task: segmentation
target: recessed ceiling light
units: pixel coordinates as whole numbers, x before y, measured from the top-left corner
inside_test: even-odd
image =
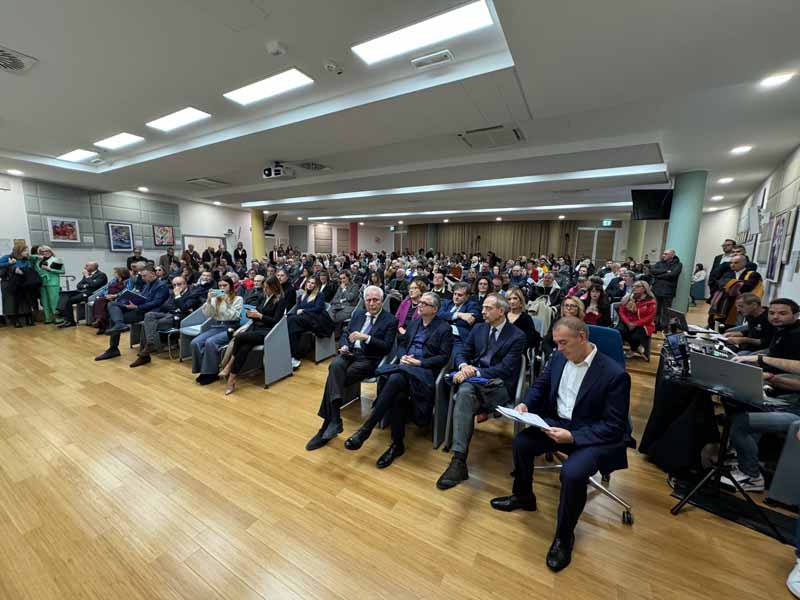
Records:
[[[716,196],[712,196],[711,199],[713,201],[720,201],[724,199],[726,197],[723,195],[714,195]]]
[[[291,69],[270,77],[224,94],[225,97],[243,106],[271,97],[278,95],[303,86],[313,83],[313,80],[306,75],[295,68]]]
[[[398,222],[399,225],[403,225],[404,223],[404,221],[400,220]]]
[[[144,186],[141,186],[136,189],[140,192],[145,193],[149,192],[149,188],[148,188]]]
[[[777,87],[786,83],[792,79],[797,73],[793,71],[791,72],[779,73],[769,76],[760,81],[760,86],[764,88],[772,88]]]
[[[534,175],[427,185],[400,187],[384,189],[357,191],[286,198],[281,200],[244,202],[240,205],[246,208],[263,206],[292,204],[385,196],[419,194],[456,190],[475,189],[580,180],[625,177],[654,174],[666,174],[667,168],[666,163],[640,165]],[[454,215],[459,211],[453,211]]]
[[[297,219],[298,221],[302,221],[303,219],[303,217],[298,216]]]
[[[216,206],[220,206],[223,204],[219,201],[215,201],[212,203]]]
[[[57,158],[61,160],[72,162],[79,162],[98,156],[97,152],[89,151],[81,149],[77,149],[59,156]]]
[[[443,219],[444,224],[445,223],[449,223],[449,219],[445,219],[447,218]]]
[[[20,170],[16,169],[9,169],[8,168],[7,173],[14,176],[23,176],[24,172]]]
[[[363,226],[366,224],[363,222],[359,222],[359,226]]]
[[[502,217],[496,217],[496,221],[502,221]]]
[[[96,142],[93,145],[110,150],[114,150],[122,148],[144,141],[143,137],[138,136],[124,132]]]
[[[352,51],[369,65],[483,28],[493,24],[492,17],[485,0],[480,0],[425,20],[352,47]]]
[[[558,218],[559,220],[563,220],[565,219],[565,215],[559,215]]]
[[[730,177],[725,177],[717,180],[717,183],[722,184],[728,184],[734,181],[734,178]]]
[[[747,153],[751,151],[753,146],[749,145],[741,145],[743,146],[738,146],[730,150],[730,153],[736,155],[742,155]]]
[[[323,222],[322,225],[326,226],[327,224],[327,222]]]
[[[188,107],[147,123],[145,124],[149,127],[154,128],[164,132],[169,132],[195,122],[209,118],[211,115],[192,107]]]

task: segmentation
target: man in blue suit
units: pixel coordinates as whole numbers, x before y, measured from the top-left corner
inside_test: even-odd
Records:
[[[443,490],[451,488],[469,478],[466,461],[469,445],[474,429],[475,414],[494,411],[498,406],[505,406],[514,401],[516,386],[521,367],[521,359],[526,343],[526,335],[506,319],[509,308],[507,300],[498,293],[490,293],[485,298],[482,310],[484,322],[474,326],[464,341],[455,347],[454,363],[458,371],[453,377],[453,384],[459,386],[455,394],[452,420],[453,428],[452,458],[450,464],[437,482],[437,487]]]
[[[556,534],[547,556],[546,565],[556,573],[570,564],[575,528],[586,503],[588,479],[598,471],[606,473],[627,467],[626,448],[633,445],[629,421],[630,377],[616,361],[598,352],[596,346],[589,342],[585,323],[574,317],[563,317],[553,327],[553,338],[558,350],[528,392],[523,403],[515,407],[518,411],[538,414],[551,426],[546,429],[530,427],[521,431],[514,439],[513,448],[515,476],[512,495],[493,499],[490,504],[497,510],[508,511],[519,509],[536,511],[536,500],[533,490],[534,458],[542,454],[560,451],[569,455],[560,472],[561,486]]]
[[[109,317],[114,325],[105,332],[110,336],[109,348],[95,358],[96,362],[120,356],[118,347],[121,333],[129,330],[131,323],[143,321],[147,313],[162,306],[169,296],[170,291],[166,282],[158,278],[153,267],[148,265],[143,268],[140,273],[144,284],[141,294],[146,300],[138,306],[132,303],[122,304],[112,302],[108,304]]]
[[[306,444],[306,450],[312,451],[321,448],[343,431],[343,424],[340,413],[345,388],[355,383],[374,376],[381,359],[391,351],[395,340],[397,328],[397,320],[387,311],[382,310],[383,292],[378,286],[368,286],[364,291],[364,300],[366,311],[355,311],[350,322],[341,335],[338,354],[330,364],[324,392],[318,414],[323,420],[321,428]]]
[[[475,301],[469,298],[469,288],[468,284],[462,282],[454,285],[452,289],[452,299],[443,301],[442,305],[437,315],[440,318],[455,326],[453,333],[462,341],[466,339],[473,325],[481,320],[481,314],[480,309]]]

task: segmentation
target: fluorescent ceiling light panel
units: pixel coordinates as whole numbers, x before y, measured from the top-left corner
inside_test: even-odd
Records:
[[[148,127],[154,128],[164,132],[169,132],[204,119],[210,118],[210,114],[203,112],[192,107],[188,107],[147,123]]]
[[[97,152],[89,151],[81,149],[77,149],[59,156],[57,158],[61,160],[72,162],[79,162],[98,156]]]
[[[711,199],[713,201],[720,201],[724,199],[726,197],[723,195],[714,195],[716,196],[712,196]]]
[[[576,209],[609,208],[613,207],[628,208],[632,207],[632,202],[628,201],[588,204],[550,205],[523,207],[510,207],[455,210],[437,210],[414,212],[401,212],[370,214],[341,215],[331,216],[309,217],[308,221],[348,219],[352,220],[368,218],[426,217],[459,214],[481,214],[501,212],[505,213],[533,211],[556,211]],[[402,220],[397,222],[402,225]]]
[[[108,138],[95,142],[94,145],[109,150],[116,150],[144,141],[144,137],[137,136],[129,133],[123,132]]]
[[[254,207],[275,205],[292,204],[397,195],[405,195],[457,190],[487,188],[553,182],[633,176],[662,173],[667,174],[667,166],[662,163],[657,164],[641,165],[549,174],[439,184],[359,191],[307,196],[268,201],[242,202],[241,207]]]
[[[16,169],[9,169],[8,168],[7,173],[13,176],[23,176],[24,172],[20,170]]]
[[[786,83],[792,79],[796,74],[796,72],[789,72],[785,73],[780,73],[767,77],[760,82],[760,86],[766,88],[772,88],[777,87]]]
[[[315,81],[295,68],[293,68],[276,75],[224,94],[225,97],[243,106],[290,91],[297,88],[311,84]]]
[[[743,146],[738,146],[732,149],[731,149],[730,153],[736,155],[742,155],[748,153],[752,150],[752,146],[750,145],[741,145]]]
[[[141,186],[136,189],[140,192],[145,193],[149,192],[149,188],[148,188],[144,186]]]
[[[717,180],[717,183],[722,184],[728,184],[733,182],[735,180],[731,177],[724,177]]]
[[[463,6],[352,47],[351,50],[369,65],[456,37],[492,25],[493,20],[485,0],[480,0]]]

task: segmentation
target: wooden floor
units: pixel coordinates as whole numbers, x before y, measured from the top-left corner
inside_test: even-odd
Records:
[[[64,331],[42,325],[23,329],[0,328],[0,598],[36,600],[86,598],[128,599],[283,598],[411,598],[674,599],[772,599],[789,597],[783,583],[794,559],[790,547],[691,507],[677,518],[668,511],[673,502],[663,473],[630,451],[631,469],[613,474],[612,488],[634,505],[635,525],[622,525],[619,508],[593,493],[577,530],[577,544],[572,566],[556,576],[543,563],[553,535],[559,483],[556,473],[537,474],[538,512],[505,514],[490,509],[490,498],[510,493],[510,423],[496,421],[479,426],[472,445],[469,482],[443,493],[434,484],[450,456],[434,449],[423,433],[410,427],[406,454],[387,470],[376,470],[374,462],[388,444],[388,431],[377,431],[358,453],[343,449],[343,439],[361,422],[357,405],[345,410],[345,435],[318,452],[305,452],[304,444],[320,425],[316,413],[327,366],[305,362],[293,377],[264,390],[255,379],[243,380],[235,396],[223,397],[221,383],[202,388],[194,383],[189,366],[158,357],[148,366],[131,371],[132,351],[123,348],[123,357],[98,364],[92,360],[108,340],[85,326]],[[636,369],[632,410],[637,438],[649,413],[654,366]]]

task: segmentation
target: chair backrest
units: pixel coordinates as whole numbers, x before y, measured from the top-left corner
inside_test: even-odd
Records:
[[[535,329],[539,334],[540,336],[544,337],[546,333],[544,330],[544,322],[541,318],[537,317],[531,317]]]
[[[248,309],[243,306],[243,307],[240,314],[239,328],[243,326],[251,320],[245,315]]]
[[[623,343],[621,335],[617,329],[592,325],[586,325],[589,335],[589,339],[597,348],[599,352],[618,362],[623,369],[625,368],[625,358],[623,348]]]
[[[198,325],[201,325],[210,320],[206,315],[205,316],[199,308],[182,319],[180,323],[181,328]]]
[[[622,302],[615,302],[610,304],[611,317],[613,324],[617,324],[619,321],[618,309],[621,303]]]

